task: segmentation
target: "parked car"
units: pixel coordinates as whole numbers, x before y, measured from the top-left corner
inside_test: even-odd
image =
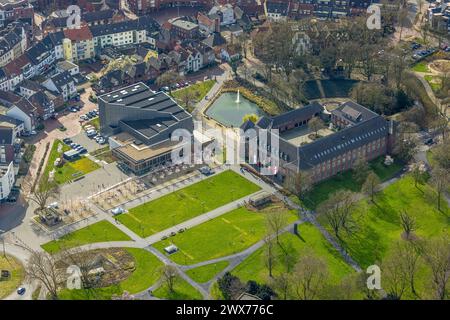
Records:
[[[72,139],[68,138],[64,138],[63,141],[65,144],[70,145],[72,143],[73,143]]]
[[[113,215],[118,215],[123,213],[126,211],[121,207],[117,207],[111,210],[111,211]]]
[[[23,287],[19,287],[17,290],[17,294],[20,295],[24,295],[26,291],[27,290]]]

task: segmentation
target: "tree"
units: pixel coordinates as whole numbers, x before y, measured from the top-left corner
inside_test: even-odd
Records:
[[[328,275],[328,268],[326,263],[323,259],[319,258],[310,251],[301,256],[299,261],[295,267],[294,272],[291,278],[292,283],[291,288],[292,293],[297,299],[304,300],[311,300],[318,297],[326,282]]]
[[[307,171],[301,171],[296,174],[294,178],[293,185],[288,189],[292,189],[299,198],[304,198],[308,192],[312,189],[313,185],[313,178],[311,173]]]
[[[413,177],[414,181],[414,185],[417,189],[418,188],[418,184],[422,184],[424,181],[424,173],[422,169],[420,164],[416,163],[414,163],[412,167],[411,173]]]
[[[161,273],[161,277],[162,281],[166,284],[169,291],[169,293],[174,293],[174,286],[179,276],[178,270],[174,266],[170,265],[164,265],[162,268]]]
[[[255,114],[247,114],[243,117],[242,121],[243,123],[247,121],[252,121],[250,122],[256,123],[258,121],[259,117]]]
[[[26,191],[27,199],[37,204],[38,206],[38,211],[44,210],[47,206],[48,201],[51,199],[57,199],[60,191],[58,184],[54,181],[51,181],[48,176],[44,174],[42,178],[39,181],[36,187],[33,192],[33,186],[32,182],[26,180],[24,183],[24,188]]]
[[[441,201],[442,195],[447,189],[449,185],[450,181],[450,171],[439,167],[436,167],[432,170],[430,183],[433,185],[436,190],[437,194],[437,200],[438,210],[441,210]]]
[[[392,255],[397,258],[397,261],[400,266],[404,276],[409,284],[410,289],[413,294],[419,297],[416,291],[415,286],[415,276],[420,265],[420,247],[413,241],[406,242],[398,242],[394,248]]]
[[[331,195],[331,197],[325,201],[319,206],[317,210],[318,214],[324,216],[330,226],[333,230],[336,237],[340,239],[339,233],[341,229],[343,229],[350,233],[354,226],[354,222],[352,216],[352,209],[356,201],[355,193],[347,190],[340,190]]]
[[[410,237],[413,231],[417,230],[417,226],[415,218],[410,215],[405,211],[404,211],[400,213],[400,222],[402,227],[404,231],[405,237],[406,239],[410,239]]]
[[[418,140],[416,136],[416,132],[418,131],[418,127],[416,124],[409,122],[401,122],[399,126],[398,133],[399,131],[399,136],[396,142],[393,152],[401,161],[407,162],[411,160],[416,152],[418,145]]]
[[[429,240],[425,244],[422,254],[425,262],[431,269],[431,282],[437,299],[444,300],[447,296],[447,285],[450,275],[450,241],[447,235],[435,239]]]
[[[371,201],[374,202],[374,196],[380,189],[381,180],[379,178],[373,171],[370,171],[362,187],[363,192],[371,197]]]
[[[52,256],[45,252],[41,252],[28,249],[29,253],[30,253],[26,269],[26,274],[28,278],[32,281],[37,281],[43,285],[50,295],[53,300],[58,299],[58,286],[59,282],[63,280],[65,273],[63,269],[57,267],[57,263]]]
[[[311,130],[315,132],[315,137],[318,138],[318,131],[326,127],[323,121],[317,116],[315,117],[314,117],[308,122],[308,126]]]
[[[199,96],[199,92],[196,90],[192,90],[189,88],[188,88],[181,90],[178,100],[179,99],[181,102],[185,109],[189,111],[194,103],[196,102]]]
[[[355,161],[352,168],[353,170],[353,177],[355,181],[361,184],[367,179],[369,172],[369,165],[367,161],[363,155],[360,155]]]
[[[404,293],[407,287],[408,283],[407,279],[401,265],[399,264],[396,256],[390,255],[383,261],[381,268],[383,271],[383,288],[387,293],[388,297],[391,299],[400,299]]]
[[[274,244],[274,240],[271,234],[267,234],[264,238],[265,248],[265,254],[264,256],[265,260],[265,264],[268,269],[269,275],[269,277],[273,278],[273,268],[276,260],[275,258],[275,254],[274,249],[275,251]]]
[[[167,71],[159,76],[156,80],[157,86],[162,87],[167,86],[169,89],[169,93],[171,94],[172,87],[176,82],[180,81],[182,77],[176,72],[172,71]]]
[[[277,211],[272,211],[267,213],[266,216],[266,225],[267,231],[273,235],[275,235],[277,244],[281,246],[281,244],[279,240],[279,236],[281,232],[282,229],[287,225],[287,221],[288,221],[286,212],[281,210],[275,210]]]
[[[224,277],[217,279],[218,286],[223,295],[225,300],[228,300],[235,299],[245,290],[245,286],[242,283],[239,278],[233,275],[229,272],[227,272],[222,276]]]
[[[440,167],[447,170],[450,170],[450,141],[447,139],[433,149],[433,158]]]
[[[278,298],[282,300],[287,300],[291,283],[291,278],[287,273],[283,272],[282,272],[277,275],[269,279],[269,281],[270,287],[274,289],[277,294]]]

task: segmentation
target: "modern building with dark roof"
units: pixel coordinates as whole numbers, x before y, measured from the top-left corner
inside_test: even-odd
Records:
[[[99,96],[100,130],[102,134],[108,137],[115,156],[134,173],[139,174],[149,171],[154,167],[165,163],[170,160],[171,151],[179,144],[171,141],[171,136],[175,129],[185,129],[193,133],[193,123],[192,116],[164,92],[154,92],[142,82],[127,87]]]
[[[395,127],[393,122],[354,102],[348,101],[340,105],[330,113],[323,108],[320,104],[316,102],[271,118],[263,117],[254,125],[257,131],[266,130],[274,134],[279,140],[279,145],[276,151],[280,164],[275,170],[274,180],[284,183],[286,179],[294,179],[299,172],[309,172],[315,182],[326,179],[340,172],[351,169],[356,159],[363,158],[368,161],[391,152],[395,141]],[[319,117],[329,123],[317,132],[318,136],[308,125],[309,121],[315,117]],[[266,159],[258,162],[258,166],[270,165],[271,161]],[[266,147],[270,154],[272,148],[269,138]],[[251,127],[248,123],[245,126],[246,130]],[[292,185],[293,181],[288,181],[288,185]]]

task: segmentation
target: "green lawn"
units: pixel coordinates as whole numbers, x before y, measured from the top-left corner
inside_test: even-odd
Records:
[[[189,276],[195,281],[200,283],[204,283],[209,281],[210,280],[217,274],[227,267],[230,263],[227,261],[221,261],[219,262],[210,264],[192,269],[189,270],[185,273]]]
[[[421,61],[417,63],[412,67],[412,69],[413,71],[425,73],[430,71],[428,67],[428,63],[425,61]]]
[[[90,125],[94,126],[96,130],[99,130],[100,128],[100,121],[99,117],[97,117],[87,122],[83,125],[83,127],[89,125]]]
[[[164,253],[163,249],[172,243],[178,247],[179,251],[170,255],[170,259],[180,264],[184,264],[188,265],[241,252],[263,238],[266,232],[266,214],[272,210],[287,210],[274,207],[270,207],[258,212],[248,210],[244,207],[241,207],[214,219],[208,221],[171,238],[154,244],[154,247]],[[287,212],[289,223],[298,219],[294,210]]]
[[[183,94],[183,92],[188,91],[194,92],[196,94],[196,98],[193,103],[197,103],[200,101],[206,96],[213,86],[214,86],[215,82],[214,80],[206,80],[189,86],[189,87],[173,91],[171,95],[183,106],[183,102],[181,98]]]
[[[143,249],[133,248],[125,248],[134,258],[135,262],[135,269],[131,275],[125,280],[115,285],[107,287],[88,290],[71,290],[65,289],[60,292],[59,297],[60,299],[69,300],[110,300],[113,294],[120,295],[125,291],[134,294],[144,291],[154,284],[158,279],[160,275],[159,269],[162,267],[163,263],[155,256],[151,253]]]
[[[322,235],[316,227],[308,223],[304,223],[299,226],[300,237],[290,233],[285,233],[279,237],[283,246],[293,252],[295,257],[291,266],[295,264],[306,250],[311,250],[317,256],[324,259],[327,263],[329,276],[327,283],[332,284],[337,284],[347,275],[355,271],[343,260],[339,253]],[[269,276],[268,270],[264,261],[265,251],[265,246],[256,251],[230,272],[238,277],[244,282],[252,280],[262,283],[266,283]],[[281,261],[277,260],[272,273],[276,275],[281,272],[284,272],[285,268]],[[276,245],[277,255],[281,249]]]
[[[23,280],[25,275],[25,271],[21,263],[13,257],[7,255],[5,258],[2,252],[0,255],[0,270],[6,270],[10,272],[11,276],[10,278],[6,280],[0,281],[0,300],[6,297],[15,291],[19,287]]]
[[[353,179],[353,171],[349,170],[317,184],[309,194],[305,196],[304,205],[311,209],[315,209],[319,204],[328,199],[330,195],[339,190],[344,189],[356,192],[360,192],[362,185]],[[381,157],[370,162],[370,168],[377,174],[381,181],[386,181],[392,177],[402,169],[403,165],[395,161],[391,166],[384,166],[384,157]]]
[[[419,237],[425,239],[438,236],[443,233],[448,233],[450,224],[450,211],[445,203],[442,213],[437,210],[435,191],[428,185],[420,185],[420,190],[416,188],[412,177],[408,176],[391,185],[378,194],[375,199],[375,204],[370,203],[367,199],[361,200],[354,211],[354,216],[357,220],[357,230],[347,235],[344,231],[341,235],[344,246],[352,257],[364,268],[370,265],[378,263],[386,256],[397,241],[401,241],[402,229],[399,216],[400,212],[405,211],[416,219],[417,229],[414,233]],[[322,217],[320,222],[331,231]]]
[[[109,147],[110,146],[105,146],[107,147],[103,147],[92,152],[90,154],[99,160],[106,161],[104,162],[111,163],[115,161],[116,161],[112,154],[112,152]]]
[[[174,288],[174,292],[170,293],[166,285],[164,284],[153,292],[154,296],[162,299],[175,300],[199,300],[203,299],[202,295],[194,288],[187,282],[183,278],[178,278],[175,283]]]
[[[439,77],[430,75],[426,75],[424,78],[428,83],[434,92],[439,92],[439,91],[441,88],[441,80]]]
[[[131,239],[124,233],[109,222],[104,220],[98,222],[73,232],[66,235],[56,240],[51,241],[41,246],[44,250],[52,254],[56,253],[62,249],[66,249],[96,242],[117,241],[131,241]]]
[[[118,220],[139,235],[146,237],[199,215],[207,212],[260,190],[258,186],[249,181],[233,171],[228,170],[219,174],[167,195],[134,208],[130,210],[126,213],[118,216]]]
[[[64,183],[84,175],[97,169],[101,167],[100,166],[86,157],[82,157],[75,161],[71,162],[67,162],[61,167],[55,167],[54,164],[57,158],[62,156],[62,153],[71,149],[70,147],[59,140],[55,140],[50,151],[50,153],[47,164],[44,171],[44,175],[48,176],[53,169],[54,171],[54,180],[59,184],[64,184]],[[61,152],[58,152],[58,148],[59,147]]]

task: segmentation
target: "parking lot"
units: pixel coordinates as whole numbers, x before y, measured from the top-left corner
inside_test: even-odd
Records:
[[[71,138],[73,142],[81,145],[85,148],[87,149],[88,153],[90,153],[100,148],[105,147],[97,143],[95,140],[88,138],[84,130],[77,135]]]

